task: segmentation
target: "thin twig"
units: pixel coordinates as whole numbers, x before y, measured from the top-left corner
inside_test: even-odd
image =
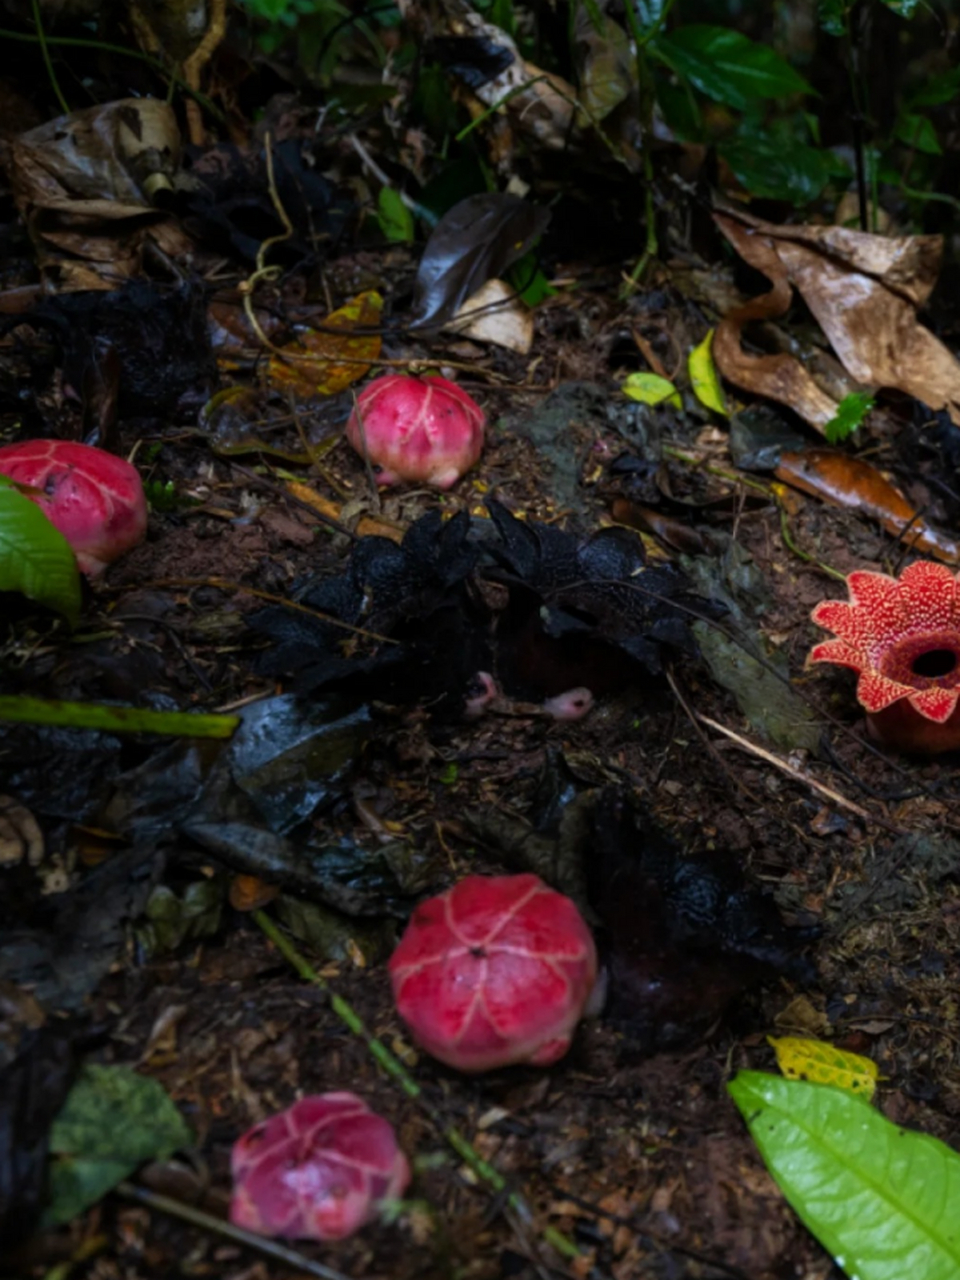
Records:
[[[709,717],[698,713],[700,722],[729,738],[744,750],[772,765],[796,781],[817,792],[830,802],[855,814],[865,822],[878,824],[897,834],[905,834],[904,829],[864,809],[838,792],[817,781],[792,764]]]
[[[321,989],[327,996],[332,1010],[365,1045],[373,1058],[388,1077],[396,1081],[402,1089],[424,1112],[464,1163],[495,1191],[506,1195],[506,1204],[529,1226],[534,1226],[535,1220],[530,1207],[520,1192],[510,1189],[503,1175],[479,1155],[467,1139],[444,1119],[441,1113],[426,1099],[421,1088],[394,1054],[370,1031],[350,1004],[340,996],[300,953],[292,942],[262,909],[251,913],[254,920],[265,934],[302,978]],[[551,1225],[542,1228],[543,1238],[563,1256],[572,1259],[580,1257],[580,1250],[569,1238]]]
[[[125,1180],[114,1189],[123,1198],[138,1202],[153,1210],[165,1213],[258,1252],[292,1269],[316,1277],[320,1280],[350,1280],[344,1274],[320,1262],[309,1259],[294,1249],[240,1227],[171,1197],[163,1195]]]

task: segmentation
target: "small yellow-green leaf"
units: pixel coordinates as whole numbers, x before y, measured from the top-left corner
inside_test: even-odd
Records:
[[[841,1050],[826,1042],[806,1038],[790,1037],[774,1038],[768,1036],[768,1041],[774,1049],[781,1072],[788,1078],[835,1086],[870,1101],[874,1094],[879,1074],[878,1066],[868,1058]]]
[[[656,405],[666,401],[678,409],[682,409],[682,400],[674,384],[667,379],[651,372],[634,372],[626,378],[621,389],[629,398],[647,405]]]
[[[712,356],[713,329],[711,329],[701,343],[691,351],[688,361],[688,369],[693,390],[700,402],[710,409],[725,416],[728,412],[718,374]]]

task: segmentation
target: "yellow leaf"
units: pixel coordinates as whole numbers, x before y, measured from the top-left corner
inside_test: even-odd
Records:
[[[781,1072],[788,1078],[835,1086],[870,1101],[873,1097],[879,1075],[878,1067],[871,1059],[849,1052],[843,1051],[824,1041],[793,1037],[774,1038],[768,1036],[768,1041],[774,1049]]]
[[[688,369],[693,390],[700,402],[710,409],[725,416],[728,414],[720,381],[712,356],[712,345],[714,330],[710,329],[703,341],[689,354]]]
[[[651,372],[637,372],[629,375],[622,385],[621,390],[631,399],[649,405],[655,405],[666,401],[678,409],[682,409],[682,400],[674,384],[667,379]]]
[[[342,334],[312,329],[301,332],[296,340],[282,348],[282,356],[272,354],[267,369],[268,382],[275,388],[288,389],[300,397],[337,394],[367,373],[380,354],[381,340],[379,335],[367,334],[351,335],[355,328],[373,328],[379,326],[383,302],[376,291],[366,291],[325,319],[324,327],[343,330]]]

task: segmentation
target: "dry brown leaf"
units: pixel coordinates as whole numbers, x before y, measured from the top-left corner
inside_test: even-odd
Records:
[[[494,344],[522,355],[528,354],[532,346],[534,335],[534,314],[518,296],[516,290],[500,279],[491,279],[464,302],[452,319],[443,326],[447,331],[460,334],[477,341]]]
[[[927,236],[889,238],[833,226],[776,226],[740,212],[715,213],[716,223],[742,256],[772,280],[773,290],[730,313],[719,325],[713,351],[722,374],[736,384],[789,405],[820,431],[835,413],[836,405],[795,361],[783,356],[747,356],[740,346],[740,331],[745,321],[783,314],[789,304],[791,285],[799,289],[850,376],[869,388],[896,388],[921,400],[935,410],[946,409],[953,421],[960,424],[960,364],[945,346],[917,320],[916,311],[928,299],[940,268],[942,238]]]
[[[821,449],[814,449],[798,453],[782,453],[775,473],[778,479],[833,505],[850,508],[879,522],[886,531],[899,538],[914,551],[921,551],[949,564],[960,564],[960,544],[931,527],[900,492],[872,464],[849,454]]]
[[[308,398],[319,395],[335,395],[365,375],[380,354],[381,338],[376,334],[353,334],[354,328],[373,329],[381,322],[382,298],[374,291],[366,291],[330,315],[324,322],[326,328],[343,329],[342,335],[312,328],[301,332],[297,341],[281,348],[283,355],[272,355],[267,368],[267,377],[271,386],[290,390],[299,397]]]
[[[176,225],[154,209],[150,201],[157,190],[172,188],[179,168],[180,137],[175,115],[170,104],[153,99],[128,99],[93,107],[54,119],[9,141],[3,154],[14,198],[35,243],[41,270],[55,274],[58,288],[110,288],[139,271],[143,241],[151,234],[150,221],[166,222],[166,248]]]

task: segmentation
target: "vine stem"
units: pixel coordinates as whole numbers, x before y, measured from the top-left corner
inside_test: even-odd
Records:
[[[403,1092],[416,1103],[460,1158],[479,1179],[487,1183],[496,1193],[505,1195],[506,1203],[524,1224],[533,1227],[534,1219],[529,1205],[520,1192],[509,1188],[503,1175],[479,1155],[468,1140],[454,1127],[448,1124],[439,1111],[428,1101],[419,1085],[396,1056],[368,1028],[350,1004],[338,994],[305,958],[271,918],[261,909],[253,912],[251,916],[266,936],[300,976],[326,994],[332,1010],[356,1037],[361,1040],[383,1072],[398,1083]],[[569,1259],[580,1258],[580,1249],[567,1236],[548,1224],[542,1231],[543,1238],[560,1254]]]
[[[44,29],[38,0],[32,0],[32,12],[37,34],[36,38],[39,44],[50,83],[60,106],[63,115],[70,115],[70,108],[61,90],[53,65]]]

